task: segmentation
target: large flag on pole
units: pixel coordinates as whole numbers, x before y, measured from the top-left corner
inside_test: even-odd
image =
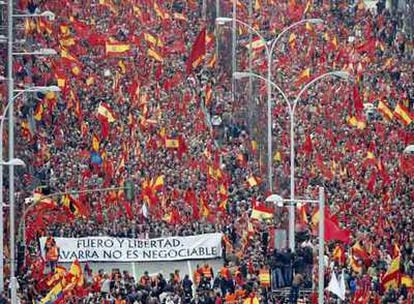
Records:
[[[206,52],[206,28],[204,27],[200,32],[195,41],[193,45],[191,53],[187,60],[186,65],[186,71],[189,75],[192,71],[194,69],[200,64],[204,57]]]

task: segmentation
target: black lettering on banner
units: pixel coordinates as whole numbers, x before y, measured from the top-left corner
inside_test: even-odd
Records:
[[[112,259],[112,251],[110,250],[103,250],[103,256],[104,260],[105,258]]]
[[[60,255],[60,258],[65,260],[69,258],[69,252],[62,250],[59,251]]]
[[[211,254],[214,256],[218,256],[217,247],[211,247]]]
[[[103,246],[103,240],[102,239],[98,239],[98,243],[97,246],[98,248],[102,248]]]
[[[173,247],[173,243],[168,239],[166,239],[164,244],[163,248],[171,248]]]
[[[204,247],[200,247],[199,250],[198,254],[199,256],[203,256],[205,254],[204,251],[205,248]]]
[[[180,249],[178,252],[178,256],[181,257],[187,257],[187,254],[188,250],[186,249]]]
[[[156,248],[156,241],[155,240],[151,240],[150,243],[150,247],[152,248]]]
[[[72,251],[69,256],[69,259],[72,260],[76,259],[80,259],[80,255],[76,255],[76,252],[74,251]]]
[[[170,249],[169,251],[169,255],[168,253],[169,258],[176,258],[178,254],[176,250],[174,249]]]
[[[77,242],[77,248],[80,248],[82,246],[83,248],[84,244],[84,240],[82,239],[78,239]]]
[[[198,254],[197,249],[195,248],[193,248],[191,252],[191,254],[190,252],[188,256],[191,257],[194,255],[197,256]]]
[[[173,243],[172,241],[173,245],[173,247],[178,247],[182,244],[181,243],[179,239],[173,239]]]
[[[125,240],[123,239],[117,239],[119,238],[116,239],[119,244],[119,246],[121,249]]]
[[[127,250],[127,258],[130,259],[139,259],[139,252],[136,250]]]
[[[144,250],[143,253],[143,259],[150,259],[152,258],[151,253],[151,251]]]
[[[104,246],[108,248],[112,248],[114,244],[113,240],[111,239],[106,239],[104,242]]]
[[[113,258],[118,259],[120,259],[122,255],[122,251],[118,250],[114,250],[112,253]]]

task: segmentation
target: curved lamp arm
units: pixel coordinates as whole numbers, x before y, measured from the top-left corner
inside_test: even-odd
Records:
[[[311,86],[315,83],[327,77],[336,77],[345,80],[350,80],[351,76],[348,72],[344,71],[332,71],[334,72],[329,72],[321,75],[315,78],[306,84],[301,90],[295,99],[293,103],[293,107],[292,109],[294,113],[297,104],[304,92]]]

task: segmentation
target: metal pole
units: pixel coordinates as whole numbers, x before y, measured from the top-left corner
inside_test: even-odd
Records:
[[[219,47],[218,30],[216,25],[215,28],[215,54],[217,57],[217,64],[219,61],[219,56],[218,58],[219,52]],[[219,18],[220,16],[220,0],[216,0],[216,18]]]
[[[237,42],[236,32],[237,20],[236,22],[237,14],[237,9],[236,4],[237,0],[233,0],[233,8],[232,13],[233,17],[232,24],[232,105],[233,109],[235,107],[236,87],[236,80],[234,76],[234,72],[235,73],[237,68],[236,59],[236,40]]]
[[[272,163],[272,107],[272,99],[271,101],[272,93],[272,89],[271,85],[272,83],[271,79],[272,75],[271,71],[272,55],[273,54],[269,53],[267,54],[268,58],[267,89],[267,122],[268,126],[267,128],[268,156],[268,161],[267,159],[268,165],[268,176],[269,190],[271,194],[273,192]]]
[[[295,133],[294,108],[289,108],[290,124],[290,199],[294,202],[295,194],[295,141],[294,143],[295,137]],[[295,249],[295,206],[289,206],[289,247],[294,253]]]
[[[318,304],[324,304],[324,248],[325,244],[324,240],[325,222],[325,205],[324,188],[320,186],[319,191],[319,251],[319,256],[318,261],[319,259],[318,276]]]
[[[8,89],[8,102],[10,106],[8,114],[9,119],[8,123],[9,127],[9,158],[10,160],[14,158],[14,117],[13,94],[13,53],[13,0],[8,0],[8,58],[7,67]],[[16,304],[17,302],[16,288],[17,288],[15,273],[15,216],[14,193],[14,166],[9,166],[9,189],[10,221],[9,225],[10,229],[10,278],[11,300],[11,304]]]
[[[252,61],[253,57],[252,46],[252,32],[250,29],[249,34],[249,60],[249,71],[251,74],[252,70]],[[250,74],[249,81],[249,85],[248,89],[249,93],[249,104],[253,104],[253,79],[251,75]],[[249,26],[252,27],[253,17],[253,7],[252,0],[249,0],[249,5],[248,9],[249,17]],[[254,111],[249,111],[250,115],[251,116]],[[256,123],[251,121],[251,123],[255,124]]]
[[[3,189],[4,191],[3,184],[3,165],[1,165],[0,168],[0,250],[3,254],[0,258],[0,294],[3,293],[4,289],[4,236],[4,227],[3,222],[4,218],[3,209]],[[3,132],[1,132],[0,135],[0,161],[3,161]],[[3,116],[1,123],[2,124],[3,124],[4,118]]]

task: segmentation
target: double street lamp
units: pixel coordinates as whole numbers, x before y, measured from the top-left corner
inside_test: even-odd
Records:
[[[271,70],[273,58],[273,54],[276,46],[285,33],[289,32],[292,29],[300,25],[308,23],[315,24],[322,24],[324,20],[320,19],[306,19],[296,22],[282,30],[274,39],[268,40],[258,31],[252,27],[248,24],[238,19],[226,17],[220,17],[216,19],[216,25],[223,25],[230,22],[237,23],[244,26],[257,35],[264,44],[265,49],[267,58],[267,161],[268,179],[268,183],[269,191],[272,192],[273,190],[273,180],[272,161],[273,157],[272,150],[272,123],[271,110],[272,112],[271,96],[272,92],[270,83],[272,79],[272,70]],[[233,71],[234,73],[237,71]]]
[[[327,73],[319,76],[311,81],[301,90],[292,103],[289,100],[287,96],[281,88],[272,81],[272,61],[275,48],[277,44],[285,33],[298,26],[306,23],[315,24],[323,24],[323,19],[306,19],[296,22],[282,30],[277,37],[271,40],[265,39],[261,33],[243,21],[234,18],[224,17],[216,18],[216,24],[221,25],[231,22],[240,24],[246,27],[257,35],[264,43],[267,59],[267,78],[251,72],[233,72],[234,79],[240,79],[246,77],[255,77],[264,80],[267,86],[267,163],[269,192],[273,193],[273,165],[272,136],[272,86],[281,94],[284,100],[288,105],[290,121],[290,141],[291,145],[290,152],[290,200],[294,200],[295,193],[294,174],[295,167],[294,166],[295,153],[294,148],[294,130],[295,124],[294,117],[296,106],[304,92],[312,85],[316,82],[326,77],[338,77],[346,80],[350,78],[349,72],[341,71],[336,71]],[[295,252],[295,206],[289,206],[289,248]]]
[[[308,82],[301,90],[292,103],[285,93],[277,84],[262,76],[251,72],[238,72],[234,73],[234,77],[237,79],[248,77],[254,77],[262,80],[267,83],[268,87],[273,86],[280,94],[287,105],[289,113],[290,127],[290,200],[294,202],[295,196],[295,121],[294,119],[296,107],[302,96],[308,89],[311,86],[315,83],[327,77],[332,77],[346,80],[350,80],[350,73],[343,71],[333,71],[321,75]],[[293,251],[295,251],[295,206],[291,205],[289,208],[289,248]],[[267,139],[271,142],[271,137]]]

